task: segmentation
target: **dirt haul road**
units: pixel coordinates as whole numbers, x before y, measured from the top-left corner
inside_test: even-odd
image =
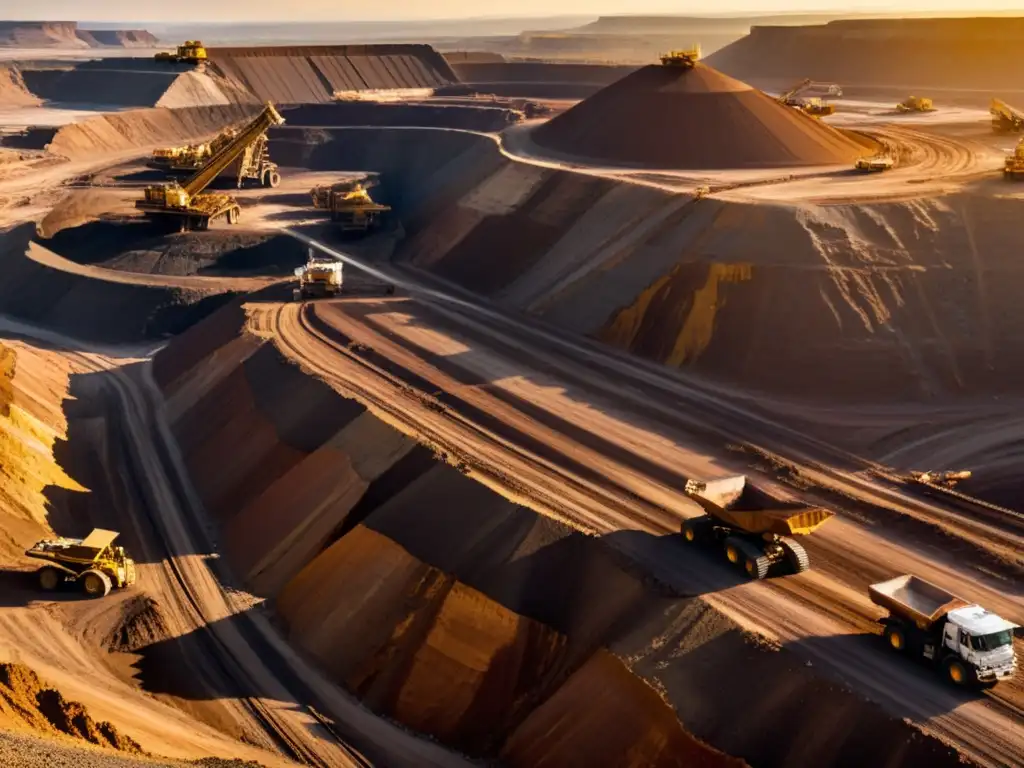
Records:
[[[464,766],[464,760],[440,747],[417,739],[366,711],[296,655],[262,614],[230,588],[217,560],[196,554],[216,551],[209,529],[169,431],[162,419],[158,391],[149,378],[148,366],[125,368],[143,358],[128,357],[116,350],[92,349],[63,335],[4,319],[0,328],[7,333],[39,341],[63,350],[79,372],[104,373],[95,396],[117,420],[109,439],[122,439],[121,454],[131,460],[125,469],[139,496],[119,524],[136,533],[143,545],[142,558],[155,565],[141,567],[140,585],[158,598],[174,633],[202,632],[203,650],[189,659],[191,672],[213,689],[260,692],[231,702],[238,721],[250,723],[252,733],[263,734],[262,747],[279,752],[281,765],[298,763],[326,768],[382,764],[400,766]],[[260,755],[260,761],[278,763]]]
[[[1012,619],[1024,620],[1019,591],[1024,522],[1014,517],[980,522],[959,510],[916,498],[909,491],[856,472],[849,455],[795,434],[709,390],[647,366],[477,305],[467,296],[422,286],[423,276],[396,280],[416,301],[398,299],[253,306],[259,328],[272,330],[282,351],[330,383],[370,405],[403,430],[420,436],[467,465],[471,474],[504,494],[592,533],[638,530],[660,535],[677,532],[679,517],[696,514],[679,491],[687,477],[707,478],[751,470],[741,459],[720,460],[729,444],[757,445],[785,458],[810,486],[807,499],[823,498],[847,513],[813,536],[808,544],[816,569],[800,577],[716,589],[723,574],[715,559],[687,556],[670,540],[646,539],[626,553],[683,594],[704,594],[709,602],[744,625],[792,648],[892,712],[951,742],[979,763],[995,766],[1020,765],[1024,754],[1024,692],[1017,682],[978,699],[953,691],[928,672],[889,657],[880,647],[856,639],[873,630],[878,612],[866,598],[866,584],[902,572],[913,572],[969,596]],[[856,521],[868,512],[890,528],[878,534]],[[933,526],[946,528],[959,555],[950,557]],[[930,538],[929,545],[914,546],[900,531]]]

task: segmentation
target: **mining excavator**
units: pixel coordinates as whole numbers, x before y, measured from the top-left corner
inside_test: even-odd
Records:
[[[836,84],[827,85],[816,83],[810,79],[805,79],[777,97],[776,101],[782,105],[797,108],[812,116],[825,116],[834,114],[836,110],[835,106],[825,101],[820,97],[804,98],[800,95],[813,88],[826,88],[828,96],[837,97],[842,97],[842,89]]]
[[[223,217],[231,224],[236,224],[240,216],[240,206],[233,196],[221,193],[204,193],[205,189],[225,170],[235,162],[244,161],[245,154],[252,151],[252,147],[263,139],[270,127],[281,125],[284,121],[272,104],[268,103],[261,113],[182,184],[174,182],[146,187],[144,199],[135,202],[135,207],[149,216],[163,218],[177,218],[183,230],[197,229],[206,230],[212,220]],[[275,167],[274,182],[269,186],[274,186],[280,180]]]
[[[215,154],[230,143],[240,132],[234,128],[229,128],[209,142],[176,147],[158,149],[153,152],[149,165],[153,168],[167,171],[172,174],[194,173]],[[270,160],[268,139],[265,132],[259,136],[248,146],[235,163],[227,168],[235,177],[237,188],[241,189],[246,181],[254,181],[265,187],[276,188],[280,182],[280,168]]]
[[[992,120],[991,125],[994,133],[1018,133],[1024,130],[1024,114],[1001,100],[993,98],[990,104],[990,113]]]
[[[915,96],[911,95],[905,100],[896,105],[896,110],[901,113],[920,112],[930,112],[935,111],[932,99],[928,98]]]
[[[159,52],[155,55],[154,59],[159,62],[198,64],[207,60],[208,56],[206,49],[202,42],[197,40],[190,40],[178,46],[174,52]]]
[[[810,567],[809,558],[805,548],[792,537],[810,534],[835,515],[831,510],[776,498],[749,483],[745,476],[741,475],[707,482],[689,480],[684,488],[686,495],[702,507],[706,514],[684,520],[681,525],[681,532],[685,541],[693,543],[716,543],[721,546],[728,561],[742,568],[751,579],[763,579],[771,572],[801,573]]]
[[[392,210],[390,206],[374,202],[368,190],[376,184],[376,180],[364,180],[357,182],[342,182],[332,185],[320,185],[313,188],[310,193],[314,208],[329,211],[332,219],[343,232],[369,232],[381,226],[384,215]]]
[[[1024,138],[1015,145],[1015,147],[1012,153],[1005,158],[1003,172],[1005,178],[1016,181],[1024,178]]]
[[[690,69],[694,67],[701,57],[701,47],[698,45],[693,45],[688,48],[673,50],[660,56],[661,66]]]
[[[100,597],[108,595],[112,589],[120,589],[133,585],[136,580],[136,569],[134,560],[127,556],[123,547],[113,545],[119,534],[113,531],[95,528],[85,539],[62,538],[39,541],[25,552],[26,556],[47,562],[37,573],[39,585],[44,591],[53,591],[68,583],[77,583],[88,597]]]

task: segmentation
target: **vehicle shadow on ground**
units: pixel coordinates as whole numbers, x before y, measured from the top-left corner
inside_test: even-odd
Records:
[[[63,585],[57,591],[44,591],[39,585],[36,570],[22,570],[0,569],[0,608],[26,607],[34,603],[43,602],[75,602],[89,599],[74,582]]]
[[[919,723],[950,712],[961,706],[984,696],[983,687],[959,687],[946,680],[942,669],[922,659],[902,655],[891,650],[880,636],[872,633],[860,633],[806,638],[785,644],[783,648],[806,660],[815,667],[819,667],[830,677],[846,682],[842,669],[856,669],[855,682],[869,685],[875,680],[888,692],[899,691],[900,697],[885,698],[881,695],[871,697],[898,716]]]

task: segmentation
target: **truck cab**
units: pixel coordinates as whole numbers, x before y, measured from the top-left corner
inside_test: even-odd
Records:
[[[976,670],[978,680],[982,682],[994,682],[1012,677],[1015,671],[1016,663],[1013,645],[1013,624],[978,605],[970,605],[949,612],[944,630],[943,643],[946,648],[954,653]],[[954,677],[955,673],[952,669],[949,676]]]

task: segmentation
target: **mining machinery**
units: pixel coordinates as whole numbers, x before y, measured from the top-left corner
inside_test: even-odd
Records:
[[[225,170],[234,163],[244,159],[245,154],[252,150],[253,145],[265,140],[265,134],[270,127],[281,125],[284,121],[272,104],[268,103],[260,114],[248,125],[240,130],[236,136],[219,150],[189,178],[182,184],[174,182],[146,187],[144,199],[135,202],[135,207],[150,217],[178,219],[182,230],[207,229],[211,221],[223,217],[231,224],[236,224],[240,216],[240,206],[233,196],[222,193],[204,193],[205,189]]]
[[[896,105],[896,110],[901,113],[920,112],[929,112],[936,111],[931,98],[921,97],[911,95],[905,100]]]
[[[154,57],[157,62],[179,63],[198,64],[207,60],[208,56],[206,49],[202,42],[197,40],[190,40],[178,46],[174,52],[158,52]]]
[[[980,606],[958,597],[944,588],[908,574],[868,586],[870,600],[888,612],[879,621],[886,644],[894,651],[902,655],[923,660],[942,672],[948,681],[957,686],[968,687],[990,687],[1013,678],[1017,670],[1017,660],[1013,640],[1017,625]]]
[[[782,105],[797,108],[812,116],[827,116],[835,113],[835,106],[825,101],[820,97],[804,98],[800,95],[813,88],[827,89],[827,95],[833,97],[842,97],[842,90],[838,84],[830,84],[826,85],[817,83],[808,78],[803,80],[788,90],[776,97],[776,101]]]
[[[1005,178],[1016,181],[1024,178],[1024,138],[1017,143],[1012,153],[1005,158],[1003,172]]]
[[[364,180],[356,182],[340,182],[333,185],[318,185],[309,192],[315,209],[329,211],[332,219],[343,232],[365,233],[381,227],[384,215],[391,211],[391,207],[374,201],[368,190],[377,184],[375,179]]]
[[[993,132],[998,133],[1018,133],[1024,130],[1024,114],[1001,100],[993,98],[990,104],[991,123]]]
[[[877,155],[858,158],[855,163],[854,170],[864,173],[873,173],[891,170],[895,165],[895,161],[891,156],[884,154],[877,154]]]
[[[337,296],[341,292],[344,282],[343,263],[332,258],[319,255],[310,248],[306,265],[296,269],[295,274],[299,279],[299,286],[293,290],[292,297],[295,301],[313,298],[327,298]]]
[[[687,496],[699,504],[706,514],[681,521],[681,532],[686,542],[718,544],[729,562],[741,568],[751,579],[763,579],[772,572],[801,573],[811,567],[806,549],[792,537],[810,534],[835,515],[832,511],[794,501],[776,498],[752,485],[745,476],[739,475],[719,480],[705,482],[688,480],[684,489]]]
[[[693,45],[688,48],[669,51],[669,52],[660,56],[661,66],[690,69],[694,67],[701,57],[701,49],[699,45]]]
[[[194,173],[216,153],[231,142],[238,134],[238,130],[230,127],[209,142],[154,150],[149,166],[159,170],[164,170],[172,174],[183,174]],[[265,133],[254,140],[245,150],[236,162],[225,170],[235,176],[236,188],[242,188],[246,181],[254,181],[265,187],[276,188],[280,182],[280,168],[270,160],[268,139]]]
[[[912,471],[909,473],[912,480],[917,483],[939,486],[950,489],[955,488],[959,482],[971,479],[973,473],[969,470],[952,470],[948,471]]]
[[[38,583],[44,591],[54,591],[68,583],[76,583],[88,597],[104,597],[113,589],[120,589],[133,585],[136,580],[135,562],[127,556],[123,547],[113,545],[119,534],[113,531],[95,528],[85,539],[62,538],[39,541],[24,553],[28,557],[47,562],[37,573]]]

